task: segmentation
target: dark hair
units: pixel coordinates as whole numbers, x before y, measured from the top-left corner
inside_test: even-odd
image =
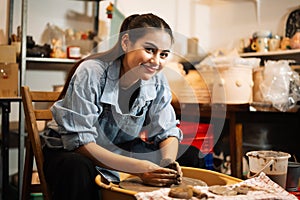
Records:
[[[78,67],[84,60],[93,59],[100,59],[104,61],[112,61],[122,57],[124,53],[121,47],[122,36],[127,33],[129,36],[129,40],[134,43],[140,38],[144,36],[150,30],[146,28],[153,28],[160,29],[166,31],[170,35],[172,44],[174,41],[174,37],[171,29],[169,25],[161,18],[151,13],[146,14],[136,14],[129,16],[125,19],[121,25],[118,37],[117,43],[111,49],[107,51],[94,54],[82,59],[73,66],[69,73],[63,89],[59,97],[59,99],[63,98],[65,95],[72,77]]]

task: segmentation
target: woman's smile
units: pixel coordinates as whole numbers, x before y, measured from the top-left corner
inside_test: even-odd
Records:
[[[141,66],[145,68],[147,72],[154,73],[156,73],[159,69],[159,65],[153,65],[145,64],[141,64]]]
[[[171,43],[171,39],[168,33],[164,31],[160,30],[152,30],[144,36],[139,39],[134,43],[130,42],[128,34],[123,37],[123,49],[125,53],[125,56],[123,60],[123,67],[124,73],[130,72],[135,74],[135,76],[130,76],[133,78],[132,83],[136,82],[138,79],[147,80],[151,79],[154,75],[162,69],[165,64],[167,60],[168,55],[170,51]]]

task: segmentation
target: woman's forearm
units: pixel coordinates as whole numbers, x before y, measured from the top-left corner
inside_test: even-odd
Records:
[[[182,173],[179,165],[177,163],[177,170],[161,167],[149,161],[145,160],[140,160],[124,156],[111,152],[100,146],[95,143],[89,143],[78,148],[76,151],[77,152],[86,156],[92,160],[96,165],[123,172],[138,176],[142,179],[143,182],[150,185],[159,186],[164,186],[173,184],[181,181]],[[173,139],[169,139],[166,143],[166,147],[169,148],[170,144],[174,145]],[[168,153],[164,154],[169,158],[175,156]]]
[[[161,151],[162,159],[170,159],[175,161],[177,156],[178,150],[178,139],[175,137],[169,137],[160,143],[160,147]]]
[[[82,146],[77,149],[76,151],[86,156],[92,160],[95,164],[96,165],[115,170],[119,171],[133,174],[136,173],[143,173],[143,172],[155,170],[158,166],[153,163],[144,160],[140,160],[116,154],[100,146],[95,143],[89,143],[87,144]]]

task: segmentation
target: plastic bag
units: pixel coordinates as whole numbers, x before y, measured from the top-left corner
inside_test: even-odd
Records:
[[[264,75],[264,79],[260,86],[260,90],[265,101],[271,102],[273,106],[280,111],[284,112],[290,109],[295,106],[297,102],[300,98],[300,87],[299,74],[291,69],[289,65],[289,61],[285,60],[273,61],[268,60],[265,64]]]

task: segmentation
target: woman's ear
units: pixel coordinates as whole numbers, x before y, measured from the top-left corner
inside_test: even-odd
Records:
[[[121,39],[121,45],[124,52],[127,52],[128,50],[129,36],[128,34],[124,34]]]

